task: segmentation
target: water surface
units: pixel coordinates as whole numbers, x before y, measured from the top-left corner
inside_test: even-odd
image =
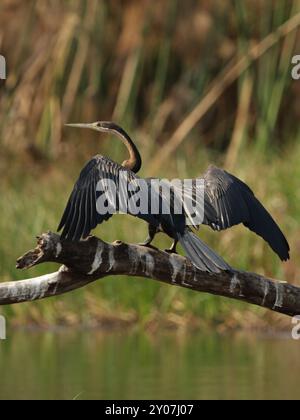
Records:
[[[15,332],[4,342],[0,342],[0,399],[170,399],[300,399],[300,342],[293,341],[287,337],[262,337],[251,335],[221,337],[216,335],[189,334],[182,336],[174,333],[154,336],[141,333],[100,333],[95,331],[77,332],[64,330],[57,332]]]

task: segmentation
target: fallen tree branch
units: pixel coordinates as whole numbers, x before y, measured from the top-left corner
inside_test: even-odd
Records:
[[[242,272],[210,274],[198,270],[186,259],[177,255],[170,255],[159,250],[121,243],[108,244],[92,236],[85,241],[74,243],[61,241],[59,236],[52,233],[47,233],[38,238],[38,245],[36,249],[29,252],[19,259],[17,263],[17,269],[27,269],[45,262],[54,262],[64,265],[58,272],[41,277],[17,282],[0,283],[0,305],[6,305],[38,300],[63,294],[85,286],[99,279],[114,275],[126,275],[147,278],[160,281],[171,285],[184,287],[193,290],[222,296],[242,301],[269,309],[286,315],[293,316],[300,314],[300,288],[285,283],[272,280],[256,274]]]

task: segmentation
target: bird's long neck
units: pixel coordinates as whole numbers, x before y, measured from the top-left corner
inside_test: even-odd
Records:
[[[129,153],[129,159],[123,162],[122,166],[123,166],[127,169],[131,170],[132,172],[137,173],[140,171],[142,164],[142,160],[139,152],[136,146],[132,140],[126,132],[122,128],[117,125],[112,123],[110,128],[112,132],[113,132],[120,138],[127,148],[127,149]]]

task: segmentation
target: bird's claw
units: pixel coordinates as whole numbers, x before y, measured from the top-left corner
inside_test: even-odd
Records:
[[[157,248],[151,244],[147,244],[143,243],[145,244],[138,244],[138,246],[142,246],[141,247],[150,249],[154,250],[158,250],[158,248]]]
[[[174,255],[178,255],[177,251],[173,249],[165,249],[164,251],[167,253],[171,255],[174,254]]]
[[[152,248],[152,246],[150,242],[142,242],[144,243],[139,243],[136,245],[143,247]]]

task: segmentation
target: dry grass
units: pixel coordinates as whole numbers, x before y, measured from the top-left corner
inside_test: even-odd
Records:
[[[16,151],[35,148],[47,156],[57,156],[62,150],[62,123],[71,119],[88,120],[114,118],[127,126],[137,125],[152,135],[157,143],[173,144],[166,151],[174,152],[192,128],[211,146],[226,147],[230,142],[237,104],[241,98],[242,89],[224,89],[236,81],[241,85],[245,69],[249,68],[247,77],[252,77],[254,88],[250,97],[252,120],[248,120],[245,128],[252,132],[259,148],[274,144],[279,144],[296,133],[295,123],[298,111],[294,106],[298,87],[292,84],[289,69],[292,55],[294,51],[300,10],[298,1],[275,2],[268,0],[225,3],[219,0],[197,2],[189,0],[179,5],[178,0],[157,1],[155,8],[150,0],[104,2],[80,0],[59,2],[54,0],[29,1],[5,0],[0,5],[0,47],[7,59],[9,68],[7,85],[1,96],[0,138],[3,145]],[[210,84],[212,88],[209,104],[201,101],[200,108],[195,106]],[[280,111],[289,101],[290,113],[283,119],[278,117]],[[185,115],[192,111],[191,120],[185,120]],[[174,129],[184,121],[179,131]],[[236,64],[235,57],[242,57]],[[154,158],[157,151],[152,147]]]

